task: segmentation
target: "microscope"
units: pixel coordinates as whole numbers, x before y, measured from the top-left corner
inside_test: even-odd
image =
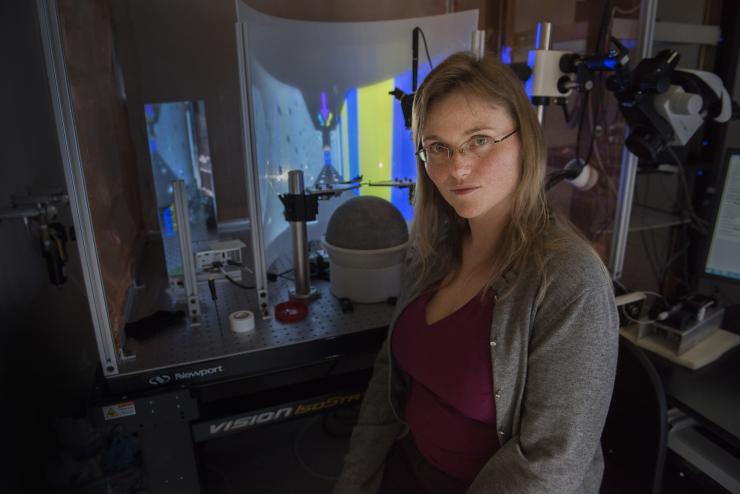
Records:
[[[615,95],[621,112],[630,128],[625,144],[628,150],[644,161],[655,163],[663,150],[671,146],[684,146],[707,119],[725,123],[730,119],[732,112],[731,98],[719,77],[710,72],[677,68],[680,56],[675,50],[664,49],[654,57],[641,60],[634,69],[629,68],[629,51],[615,38],[610,38],[614,48],[605,55],[585,56],[564,51],[541,49],[530,52],[530,61],[533,65],[532,84],[532,103],[537,106],[552,104],[564,105],[567,97],[574,91],[585,92],[594,89],[594,75],[599,72],[611,72],[606,81],[606,88]],[[571,164],[549,179],[548,189],[563,179],[592,186],[596,182],[595,171],[585,162]],[[582,174],[591,174],[585,179]]]

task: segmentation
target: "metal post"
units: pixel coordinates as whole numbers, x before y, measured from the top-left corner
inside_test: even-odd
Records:
[[[472,34],[471,50],[475,55],[477,59],[482,59],[485,54],[485,30],[475,30]]]
[[[538,23],[538,44],[537,49],[542,50],[549,50],[551,47],[551,38],[552,24],[549,22],[545,22],[541,23]]]
[[[172,183],[175,202],[175,207],[177,219],[178,235],[182,264],[184,284],[188,308],[188,315],[191,321],[191,325],[198,325],[200,317],[200,307],[197,290],[197,283],[190,228],[189,215],[185,182],[181,180],[177,180]]]
[[[621,279],[624,262],[634,191],[638,162],[638,158],[625,147],[620,172],[619,190],[617,200],[617,206],[612,239],[612,249],[609,264],[613,280]],[[640,9],[640,32],[637,57],[636,62],[651,55],[657,4],[657,0],[643,0]],[[625,132],[625,140],[631,129],[627,128]]]
[[[537,32],[537,43],[536,50],[550,50],[551,46],[551,36],[552,24],[549,22],[544,22],[542,23],[538,23]],[[544,109],[545,105],[537,105],[536,109],[537,119],[541,126],[543,125],[544,117]]]
[[[290,223],[293,245],[294,270],[295,290],[290,292],[290,297],[296,299],[309,300],[317,298],[318,292],[310,287],[310,267],[308,257],[307,226],[305,221],[291,221]],[[290,170],[288,174],[289,193],[299,195],[305,193],[303,174],[302,170]]]

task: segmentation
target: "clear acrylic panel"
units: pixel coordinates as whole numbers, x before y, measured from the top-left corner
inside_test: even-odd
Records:
[[[203,242],[217,237],[215,197],[205,111],[205,102],[195,101],[152,103],[145,105],[147,135],[156,200],[157,213],[169,277],[183,275],[182,260],[177,237],[178,221],[174,206],[173,182],[179,180],[185,181],[192,242]]]

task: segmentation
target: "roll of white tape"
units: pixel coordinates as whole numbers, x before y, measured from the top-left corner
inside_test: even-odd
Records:
[[[238,333],[242,333],[255,329],[255,322],[253,312],[246,310],[233,312],[229,315],[230,327],[233,332]]]

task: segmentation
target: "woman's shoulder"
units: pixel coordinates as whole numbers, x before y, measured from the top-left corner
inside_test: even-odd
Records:
[[[546,238],[544,245],[544,266],[549,282],[563,288],[572,286],[582,290],[590,288],[602,287],[611,284],[609,273],[601,258],[589,242],[574,232],[554,226],[546,234],[550,237],[549,242]]]

